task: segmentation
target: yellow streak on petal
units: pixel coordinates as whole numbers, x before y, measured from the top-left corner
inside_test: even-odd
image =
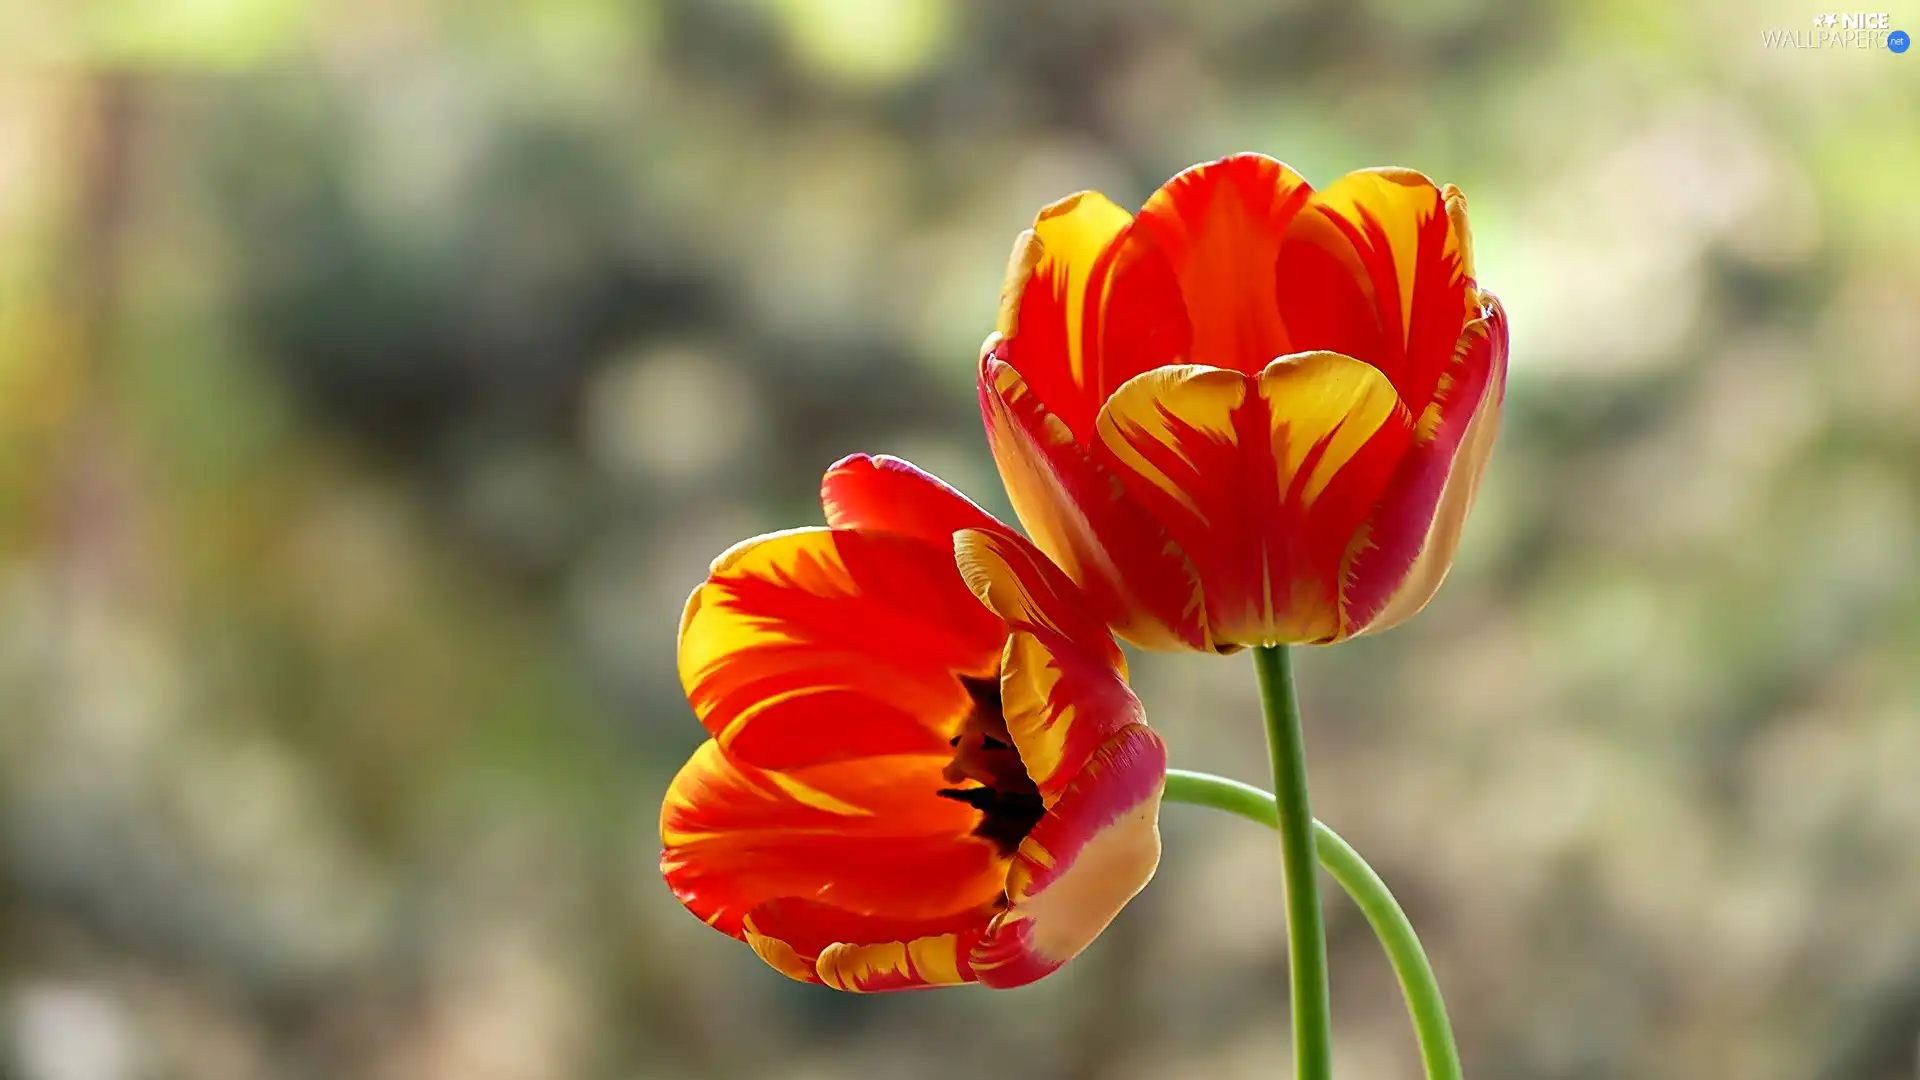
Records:
[[[1332,351],[1294,354],[1274,361],[1260,375],[1260,393],[1267,400],[1272,420],[1272,447],[1279,465],[1278,476],[1283,492],[1290,488],[1311,453],[1324,444],[1324,448],[1300,492],[1301,506],[1310,506],[1343,468],[1391,418],[1407,415],[1390,380],[1370,364]]]
[[[1440,425],[1445,418],[1443,404],[1448,398],[1457,379],[1451,366],[1442,372],[1436,383],[1434,399],[1422,412],[1414,432],[1415,443],[1428,443],[1437,435]],[[1454,347],[1456,358],[1469,346],[1473,339],[1471,330],[1465,331]]]
[[[710,567],[710,575],[717,576],[744,565],[748,568],[770,562],[775,554],[791,552],[794,548],[790,542],[797,538],[816,536],[829,545],[832,530],[822,526],[802,526],[768,533],[742,540],[725,550],[714,559]]]
[[[1126,468],[1170,496],[1203,521],[1204,513],[1189,493],[1139,450],[1141,443],[1160,444],[1172,450],[1189,466],[1194,463],[1184,450],[1194,435],[1229,445],[1236,441],[1232,415],[1245,401],[1247,380],[1238,372],[1202,365],[1173,365],[1152,370],[1131,378],[1110,395],[1098,414],[1095,426],[1104,444]],[[1193,433],[1176,433],[1172,425],[1176,421]]]
[[[684,606],[676,638],[676,642],[685,642],[689,629],[703,607],[706,586],[704,582],[692,590]]]
[[[1009,564],[1005,547],[1013,543],[1004,536],[976,529],[965,529],[954,535],[956,565],[969,588],[988,609],[1009,623],[1031,623],[1064,632],[1049,616],[1047,609],[1032,593],[1022,578]]]
[[[1035,865],[1043,869],[1051,869],[1057,861],[1055,855],[1039,841],[1029,840],[1023,846],[1022,854]]]
[[[1010,735],[1028,773],[1050,802],[1057,800],[1059,788],[1054,782],[1063,760],[1073,718],[1071,705],[1056,713],[1052,710],[1053,691],[1062,676],[1049,651],[1030,632],[1012,632],[1004,652],[1002,686],[1003,713]]]
[[[781,772],[769,771],[763,774],[775,785],[793,799],[815,809],[845,816],[873,816],[873,810],[849,803]]]
[[[833,531],[823,527],[805,527],[753,537],[731,547],[714,561],[711,573],[714,577],[752,576],[767,579],[787,578],[813,594],[827,597],[856,595],[858,589],[834,546]],[[795,639],[779,629],[776,621],[752,617],[732,607],[725,585],[710,580],[695,590],[684,609],[680,631],[678,665],[684,685],[690,689],[727,656],[746,649],[786,643]]]
[[[721,832],[672,829],[664,823],[676,810],[696,807],[709,787],[716,782],[736,785],[769,802],[782,795],[813,809],[844,816],[871,817],[874,811],[836,797],[788,774],[776,771],[741,768],[728,759],[719,740],[710,738],[697,749],[670,784],[663,805],[662,837],[666,847],[676,847],[725,835]]]
[[[1017,332],[1019,305],[1023,293],[1044,253],[1044,249],[1032,229],[1021,231],[1015,242],[1004,277],[996,321],[996,333],[983,348],[983,352],[990,349],[997,338],[1013,337]]]
[[[1468,218],[1466,197],[1456,185],[1448,184],[1442,188],[1442,198],[1450,221],[1453,246],[1459,252],[1463,274],[1469,278],[1477,278],[1474,265],[1472,236]]]
[[[932,984],[949,985],[964,981],[958,967],[958,935],[949,935],[921,938],[907,944],[908,952],[916,970],[922,979]]]
[[[994,405],[986,420],[989,441],[1015,514],[1032,537],[1072,579],[1084,582],[1097,573],[1113,579],[1113,564],[1098,547],[1086,540],[1088,529],[1083,515],[1064,498],[1050,480],[1051,470],[1043,454],[1015,432],[1011,410]],[[992,362],[986,372],[995,399],[1009,401],[1032,394],[1022,378],[1009,364]],[[1039,437],[1051,445],[1073,447],[1074,435],[1057,416],[1046,414]]]
[[[1418,265],[1420,225],[1432,211],[1437,189],[1430,179],[1416,171],[1392,166],[1351,172],[1314,196],[1315,203],[1361,227],[1370,216],[1385,234],[1395,267],[1399,295],[1403,341],[1410,340],[1412,300]],[[1459,251],[1458,238],[1450,233],[1446,251]]]
[[[719,735],[718,739],[724,748],[731,750],[740,735],[747,730],[755,719],[772,709],[806,697],[839,691],[845,687],[830,684],[815,686],[805,686],[770,694],[739,710],[733,719]]]
[[[1123,681],[1128,673],[1125,657],[1093,618],[1077,606],[1083,602],[1069,579],[1052,577],[1043,552],[1008,534],[978,529],[961,529],[953,537],[955,562],[965,584],[981,603],[1007,623],[1045,628],[1068,639],[1077,639],[1112,665]],[[1034,595],[1033,584],[1037,581],[1046,592],[1045,596]],[[1083,619],[1077,628],[1069,626],[1077,615]],[[1007,671],[1009,662],[1003,655],[1001,669]]]
[[[735,784],[768,798],[773,794],[728,760],[719,742],[710,738],[701,744],[670,782],[662,807],[662,841],[665,848],[681,848],[701,841],[719,838],[727,834],[721,831],[674,829],[666,823],[678,813],[697,808],[712,786],[717,783]]]
[[[682,847],[704,841],[717,839],[728,834],[711,830],[679,830],[663,827],[662,834],[663,846]]]
[[[1042,209],[1032,231],[1041,250],[1035,270],[1049,274],[1050,284],[1063,303],[1071,379],[1078,385],[1085,385],[1088,365],[1083,346],[1085,301],[1093,267],[1106,248],[1132,221],[1131,215],[1097,192],[1080,192]]]
[[[954,933],[921,938],[908,942],[887,942],[868,944],[834,943],[821,953],[814,970],[824,985],[847,992],[865,992],[878,977],[889,975],[907,976],[931,985],[955,985],[966,981],[958,969],[958,938]]]
[[[760,934],[749,916],[742,920],[747,943],[762,960],[779,972],[796,981],[811,982],[816,969],[803,958],[786,941]]]

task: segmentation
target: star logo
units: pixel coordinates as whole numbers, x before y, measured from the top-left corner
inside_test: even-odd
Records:
[[[1835,25],[1837,21],[1836,16],[1830,13],[1824,16],[1824,22],[1826,26],[1830,27]]]
[[[1812,17],[1813,26],[1818,27],[1824,25],[1824,16],[1817,14]]]

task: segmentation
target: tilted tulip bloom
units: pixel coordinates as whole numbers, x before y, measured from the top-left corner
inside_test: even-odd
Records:
[[[1158,811],[1166,773],[1165,747],[1144,723],[1118,648],[1069,580],[1030,544],[942,482],[897,459],[854,456],[827,472],[821,493],[829,526],[776,533],[744,542],[722,555],[686,605],[678,661],[691,704],[710,736],[672,782],[662,810],[663,873],[678,898],[699,918],[748,944],[769,964],[790,977],[856,992],[975,982],[1003,988],[1037,980],[1083,950],[1150,878],[1159,859]]]
[[[1281,162],[1242,154],[1187,170],[1159,189],[1135,218],[1094,192],[1048,206],[1015,246],[996,330],[982,350],[978,382],[989,440],[1014,507],[1035,542],[1078,582],[1118,633],[1144,646],[1229,650],[1254,644],[1325,643],[1394,626],[1424,607],[1444,578],[1495,437],[1505,380],[1507,333],[1503,309],[1475,283],[1464,197],[1406,169],[1356,171],[1318,193]]]

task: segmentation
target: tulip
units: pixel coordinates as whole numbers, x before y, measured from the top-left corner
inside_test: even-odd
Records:
[[[1230,651],[1250,645],[1333,642],[1398,625],[1428,603],[1446,574],[1496,434],[1505,380],[1507,329],[1500,303],[1476,284],[1464,196],[1407,169],[1356,171],[1318,193],[1282,162],[1246,153],[1189,169],[1162,186],[1134,218],[1097,193],[1080,193],[1047,207],[1015,245],[996,328],[981,351],[978,391],[992,450],[1020,522],[1119,634],[1145,647]]]
[[[968,983],[1010,988],[1041,978],[1083,950],[1151,878],[1159,858],[1158,812],[1166,771],[1166,751],[1127,684],[1123,655],[1074,585],[1033,546],[941,481],[897,459],[855,455],[828,471],[821,492],[828,524],[746,540],[721,556],[687,603],[679,637],[679,667],[690,703],[710,736],[674,778],[661,809],[662,873],[689,911],[795,979],[861,992]]]

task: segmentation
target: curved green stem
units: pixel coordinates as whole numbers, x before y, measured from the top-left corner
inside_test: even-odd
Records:
[[[1355,902],[1377,936],[1402,987],[1428,1080],[1462,1080],[1462,1069],[1439,984],[1412,925],[1381,878],[1355,850],[1324,823],[1314,822],[1318,861]],[[1280,817],[1274,797],[1257,787],[1209,774],[1178,770],[1169,770],[1164,800],[1222,810],[1277,829]]]
[[[1259,682],[1275,784],[1276,829],[1280,837],[1288,931],[1295,1069],[1296,1080],[1331,1080],[1332,1038],[1328,965],[1300,716],[1294,690],[1287,646],[1257,646],[1252,653]]]

